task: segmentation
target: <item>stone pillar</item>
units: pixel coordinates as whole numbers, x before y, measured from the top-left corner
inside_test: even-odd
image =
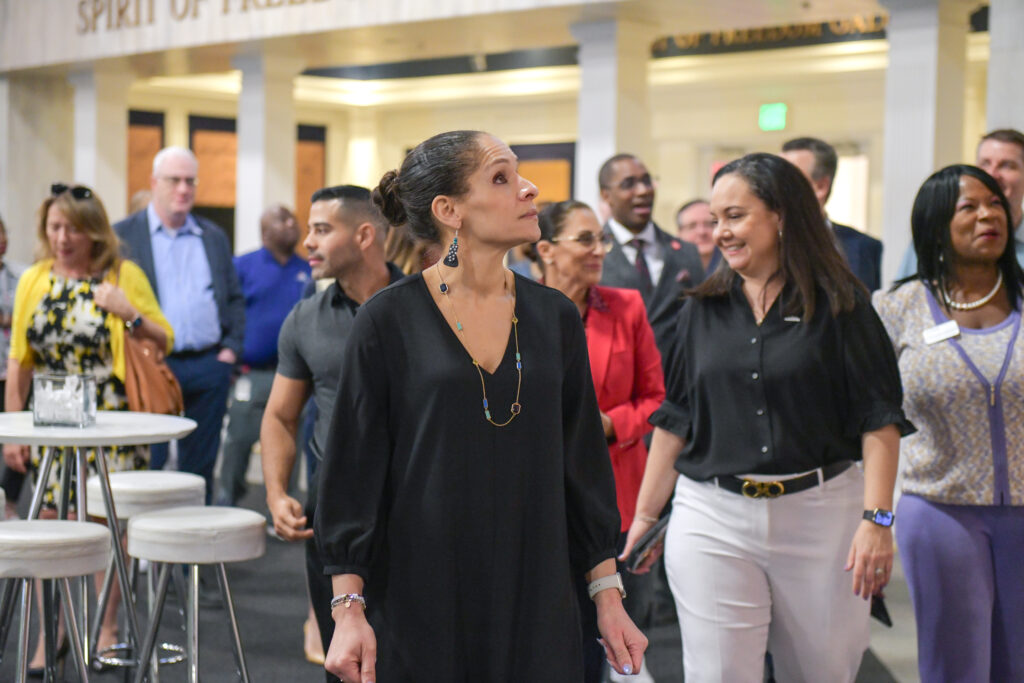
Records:
[[[346,178],[343,183],[359,185],[372,189],[379,183],[382,173],[378,141],[379,137],[378,116],[374,110],[366,108],[353,108],[349,114],[349,133],[347,144]]]
[[[297,134],[292,82],[304,67],[298,60],[261,53],[236,57],[232,64],[242,72],[242,85],[238,102],[235,228],[235,253],[244,253],[261,247],[259,216],[268,205],[279,202],[291,207],[295,193],[295,143]]]
[[[6,226],[8,237],[8,258],[26,264],[31,263],[36,242],[36,211],[49,192],[50,184],[55,181],[70,182],[73,178],[73,138],[72,91],[65,78],[56,76],[48,77],[34,74],[30,76],[10,75],[0,76],[0,214]]]
[[[112,222],[124,217],[127,211],[127,159],[128,91],[134,78],[128,69],[118,66],[101,66],[71,72],[67,77],[74,90],[74,181],[92,187],[103,202]]]
[[[649,151],[651,119],[649,108],[647,68],[650,57],[650,45],[655,33],[650,26],[618,20],[574,24],[571,29],[579,44],[580,89],[578,99],[578,123],[575,158],[575,175],[574,196],[597,208],[599,197],[597,174],[602,163],[615,153],[628,152],[646,160]]]
[[[988,65],[986,121],[988,130],[1003,128],[1013,128],[1024,131],[1024,91],[1020,87],[1020,71],[1024,61],[1024,42],[1021,38],[1024,33],[1024,4],[1017,0],[991,0],[989,13],[990,56]]]
[[[966,49],[970,3],[964,0],[884,0],[890,14],[888,27],[889,59],[885,88],[883,239],[884,245],[883,286],[894,278],[903,254],[911,243],[910,214],[915,195],[923,181],[938,168],[961,161],[964,113]]]

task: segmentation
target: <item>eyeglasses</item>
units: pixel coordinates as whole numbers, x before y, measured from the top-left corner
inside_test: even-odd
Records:
[[[617,186],[619,190],[626,191],[631,191],[638,185],[642,184],[648,188],[653,190],[655,186],[655,180],[648,174],[641,176],[630,176],[622,179]]]
[[[71,196],[76,200],[83,200],[93,197],[93,193],[89,188],[82,186],[71,186],[61,183],[53,183],[51,186],[51,197],[57,197],[66,192],[70,192]]]
[[[586,249],[592,248],[596,242],[600,242],[606,252],[610,251],[612,247],[612,235],[603,232],[597,233],[585,231],[571,237],[567,237],[553,238],[548,241],[553,243],[573,241]]]
[[[198,180],[195,176],[190,177],[176,176],[159,176],[158,178],[174,187],[182,183],[191,188],[198,186]]]

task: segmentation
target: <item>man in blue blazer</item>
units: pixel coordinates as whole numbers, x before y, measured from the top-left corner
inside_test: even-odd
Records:
[[[831,191],[837,167],[837,154],[832,146],[818,138],[804,137],[791,140],[783,144],[781,156],[801,169],[810,182],[823,211]],[[871,292],[881,287],[881,263],[883,246],[880,241],[848,226],[831,222],[826,215],[826,221],[832,227],[837,244],[853,272]]]
[[[151,180],[152,200],[148,206],[113,226],[122,242],[125,257],[134,261],[144,270],[175,333],[174,349],[166,361],[182,386],[186,416],[197,421],[197,430],[179,442],[178,469],[205,477],[209,504],[212,493],[213,472],[220,443],[220,434],[227,403],[232,371],[243,347],[245,314],[244,300],[232,260],[232,250],[224,231],[211,221],[191,213],[195,199],[198,163],[191,151],[180,147],[167,147],[155,156]],[[166,444],[152,449],[151,469],[162,469],[167,457]]]

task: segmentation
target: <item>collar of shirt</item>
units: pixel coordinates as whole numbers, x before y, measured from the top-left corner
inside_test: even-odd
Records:
[[[346,306],[350,306],[354,310],[358,308],[359,304],[347,296],[340,284],[336,279],[328,286],[331,305],[335,307]],[[389,285],[402,279],[407,276],[398,266],[391,262],[386,263],[389,274]]]
[[[168,230],[162,223],[151,202],[147,207],[147,217],[149,229],[151,235],[155,234],[160,228],[164,228],[165,232]],[[187,214],[184,225],[177,232],[183,231],[198,236],[202,236],[202,229],[191,214]]]
[[[625,245],[630,241],[634,239],[640,239],[645,241],[645,256],[649,254],[655,245],[656,237],[654,225],[650,220],[646,225],[643,230],[635,234],[613,218],[608,218],[608,225],[615,239],[621,245]]]

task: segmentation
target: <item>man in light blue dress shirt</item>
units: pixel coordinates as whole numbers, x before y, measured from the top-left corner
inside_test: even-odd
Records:
[[[202,475],[207,481],[207,503],[212,495],[213,472],[220,443],[220,432],[226,409],[232,370],[242,351],[244,332],[244,301],[232,260],[232,250],[224,231],[209,220],[192,214],[199,164],[190,150],[171,146],[155,155],[151,180],[152,200],[147,207],[114,225],[129,257],[146,272],[163,312],[175,331],[174,349],[166,360],[183,388],[186,415],[198,422],[197,430],[179,442],[178,470]],[[160,470],[166,461],[166,446],[153,448],[151,467]]]

